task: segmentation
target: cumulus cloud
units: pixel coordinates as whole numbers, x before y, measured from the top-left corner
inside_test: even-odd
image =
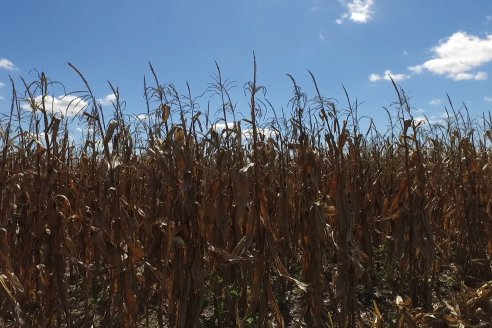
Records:
[[[5,58],[0,58],[0,68],[2,68],[8,70],[15,70],[16,68],[14,64],[9,60]]]
[[[435,99],[433,99],[430,101],[429,102],[430,105],[436,106],[440,104],[441,104],[441,99],[437,98]]]
[[[102,106],[108,106],[113,104],[116,100],[116,96],[113,94],[109,94],[104,97],[105,98],[97,99]]]
[[[433,57],[422,64],[409,67],[409,70],[417,74],[427,71],[439,75],[443,75],[455,81],[468,80],[484,80],[488,78],[488,73],[476,70],[480,67],[488,63],[492,62],[492,34],[482,38],[460,31],[443,40],[439,41],[438,45],[432,48]]]
[[[369,75],[369,80],[372,82],[377,82],[382,80],[391,81],[390,76],[396,82],[411,78],[409,77],[411,76],[404,74],[398,74],[394,73],[389,70],[387,70],[381,75],[374,73]]]
[[[269,128],[258,128],[257,132],[260,139],[263,138],[274,138],[277,136],[278,132]],[[253,129],[246,129],[242,131],[242,135],[245,140],[252,140],[253,138]]]
[[[465,72],[457,73],[457,74],[453,76],[453,79],[457,81],[464,80],[485,80],[488,78],[488,74],[485,72],[479,71],[481,72],[471,73]]]
[[[215,123],[212,128],[217,132],[222,133],[223,129],[224,131],[226,127],[226,124],[224,123]],[[227,124],[227,128],[230,129],[234,128],[234,122],[228,122]]]
[[[427,116],[420,115],[422,116],[416,116],[413,118],[416,123],[420,122],[432,124],[436,124],[443,123],[447,118],[448,117],[446,113],[444,112],[433,115]]]
[[[374,6],[374,0],[354,0],[349,2],[344,1],[342,2],[347,9],[347,12],[346,12],[336,20],[336,24],[342,24],[345,20],[349,19],[353,22],[360,23],[366,23],[371,20],[374,14],[373,8]]]
[[[86,101],[78,97],[70,95],[56,97],[48,96],[45,97],[45,107],[47,112],[56,115],[69,116],[73,116],[84,110],[88,105]],[[41,108],[42,104],[42,96],[36,96],[34,100],[38,108]],[[32,110],[31,104],[25,102],[22,107],[26,110]]]

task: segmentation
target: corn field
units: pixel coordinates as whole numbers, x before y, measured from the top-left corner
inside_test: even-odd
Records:
[[[492,323],[492,119],[490,114],[472,118],[465,106],[455,107],[449,98],[444,121],[432,124],[415,120],[406,92],[393,82],[396,102],[387,108],[388,128],[383,131],[358,113],[358,104],[346,94],[345,105],[323,96],[311,72],[313,95],[307,95],[292,76],[292,96],[285,111],[273,108],[258,80],[255,61],[251,81],[243,86],[248,107],[239,110],[231,98],[230,86],[218,67],[205,96],[193,97],[190,86],[183,94],[170,83],[161,84],[152,66],[142,88],[145,101],[143,120],[127,115],[118,89],[110,84],[114,94],[111,115],[104,111],[81,72],[70,64],[85,88],[70,95],[88,104],[74,117],[56,115],[48,98],[59,84],[42,73],[33,81],[11,82],[11,107],[0,119],[0,325],[7,327],[441,327],[489,327]],[[70,136],[70,127],[76,122],[84,126],[83,139]]]

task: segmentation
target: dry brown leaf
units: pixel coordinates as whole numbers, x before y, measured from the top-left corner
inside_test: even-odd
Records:
[[[162,121],[164,124],[168,120],[170,116],[171,110],[170,106],[167,104],[162,104],[160,107],[162,117]]]

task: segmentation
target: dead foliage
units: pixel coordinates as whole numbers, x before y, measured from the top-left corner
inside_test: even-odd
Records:
[[[257,79],[255,62],[253,80],[245,86],[250,112],[239,114],[230,96],[231,83],[223,78],[218,64],[213,83],[207,91],[211,101],[204,111],[189,89],[183,96],[170,84],[162,84],[150,65],[152,82],[143,81],[147,110],[142,119],[127,116],[118,89],[110,85],[115,95],[111,120],[94,96],[84,76],[72,65],[86,87],[73,99],[87,104],[74,119],[54,113],[48,97],[58,85],[42,73],[32,84],[22,80],[22,93],[12,80],[11,110],[0,118],[0,320],[1,326],[134,327],[363,327],[485,327],[492,324],[492,217],[491,117],[471,120],[465,107],[457,111],[449,100],[447,120],[431,125],[415,121],[405,93],[395,84],[398,101],[387,110],[391,128],[381,134],[371,121],[363,132],[357,104],[348,97],[346,108],[322,96],[312,73],[316,96],[309,98],[289,74],[294,89],[288,116],[274,111]],[[72,138],[70,127],[77,122],[84,127],[82,139]]]

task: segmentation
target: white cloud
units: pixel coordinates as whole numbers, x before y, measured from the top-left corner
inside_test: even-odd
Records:
[[[77,126],[75,129],[77,132],[84,133],[84,134],[88,132],[91,133],[95,132],[94,131],[94,128],[90,127],[87,127],[87,128],[83,126]]]
[[[57,97],[47,96],[45,98],[45,103],[46,111],[55,115],[69,116],[73,116],[85,109],[89,105],[86,101],[78,97],[71,95],[61,96]],[[42,96],[38,96],[34,99],[38,108],[41,107],[42,101]],[[22,106],[24,110],[32,110],[30,103],[25,102]]]
[[[409,70],[417,74],[427,71],[439,75],[444,75],[448,78],[458,81],[463,80],[485,80],[488,76],[487,72],[480,71],[476,71],[476,69],[488,63],[492,62],[492,35],[487,35],[484,39],[464,32],[460,31],[446,39],[439,41],[438,45],[432,48],[433,57],[422,64],[410,67]]]
[[[137,119],[141,121],[145,121],[147,118],[148,117],[147,114],[139,114],[138,116],[137,114]]]
[[[0,58],[0,68],[6,69],[9,70],[15,70],[16,68],[14,64],[9,60],[5,58]]]
[[[0,96],[0,100],[6,99],[2,96]]]
[[[6,85],[4,83],[0,81],[0,87],[4,87]]]
[[[433,99],[430,101],[429,102],[430,105],[436,106],[440,104],[441,104],[441,99],[437,98],[435,99]]]
[[[369,75],[369,80],[372,82],[376,82],[382,79],[384,77],[382,77],[378,74],[372,73],[374,74]]]
[[[452,78],[456,81],[467,80],[485,80],[488,78],[488,74],[486,72],[482,72],[480,71],[476,73],[472,73],[462,72],[458,73]]]
[[[323,34],[319,34],[319,38],[322,42],[323,41],[325,40],[325,36]]]
[[[369,80],[372,82],[377,82],[381,80],[391,81],[390,76],[396,82],[411,78],[409,77],[411,76],[404,74],[398,74],[394,73],[389,70],[386,70],[382,75],[376,74],[374,73],[369,75]]]
[[[424,68],[423,67],[422,65],[415,65],[417,66],[413,66],[407,67],[409,68],[407,69],[413,73],[418,74],[422,73]]]
[[[347,12],[345,13],[336,20],[336,24],[342,24],[347,18],[353,22],[360,23],[366,23],[371,20],[374,14],[373,8],[374,6],[374,0],[354,0],[350,2],[342,1],[343,5],[347,7]]]
[[[274,138],[277,136],[278,132],[269,128],[258,128],[257,131],[259,139],[263,137],[268,138]],[[242,135],[245,140],[252,140],[253,138],[253,129],[249,128],[242,131]]]
[[[113,104],[116,100],[116,96],[113,94],[109,94],[104,97],[105,98],[99,99],[96,100],[103,106],[108,106]]]
[[[492,97],[488,96],[484,96],[483,99],[484,101],[488,102],[492,102]]]
[[[269,128],[262,128],[258,127],[257,129],[258,137],[261,138],[262,136],[268,138],[274,138],[277,134],[278,133],[274,130]],[[241,130],[242,138],[244,141],[251,140],[253,137],[253,129],[251,128],[246,128]],[[222,122],[223,123],[217,123],[212,126],[213,130],[220,134],[224,133],[225,128],[226,124]],[[227,127],[235,132],[237,131],[235,128],[235,123],[233,122],[228,122]]]
[[[212,127],[213,130],[219,133],[222,133],[224,129],[225,131],[226,125],[225,123],[215,123]],[[235,123],[233,122],[228,122],[227,124],[227,128],[229,129],[233,129],[235,125]]]
[[[426,123],[427,121],[425,117],[423,116],[417,116],[413,118],[414,122],[417,124],[421,122]]]
[[[403,55],[406,55],[404,56],[408,55],[408,51],[406,50],[404,50],[403,53]]]
[[[428,116],[427,117],[422,115],[420,116],[416,116],[413,118],[415,122],[419,122],[423,121],[423,123],[436,124],[441,123],[445,121],[447,117],[447,113],[443,112],[442,113],[434,115]]]

